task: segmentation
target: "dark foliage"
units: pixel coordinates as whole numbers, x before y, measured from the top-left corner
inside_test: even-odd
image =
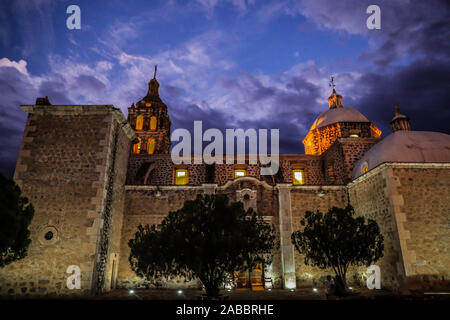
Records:
[[[34,210],[32,205],[27,198],[21,196],[21,190],[12,180],[6,178],[0,174],[0,268],[1,268],[17,260],[24,258],[27,254],[28,247],[31,242],[30,235],[28,228],[34,215]]]
[[[305,264],[318,267],[322,269],[332,268],[336,274],[336,281],[341,283],[336,283],[337,286],[341,285],[346,289],[346,273],[350,265],[359,266],[368,266],[382,257],[384,247],[383,243],[384,239],[380,232],[378,225],[374,220],[368,219],[366,225],[364,217],[354,217],[355,213],[353,208],[350,205],[345,208],[332,207],[325,215],[318,211],[316,213],[307,211],[304,218],[301,221],[302,230],[297,231],[292,234],[292,242],[295,246],[298,252],[305,255]]]
[[[197,277],[203,284],[208,296],[218,295],[220,287],[228,276],[237,270],[252,269],[265,253],[269,253],[276,245],[272,227],[266,223],[251,210],[245,211],[241,202],[229,203],[227,197],[222,195],[198,195],[195,200],[186,201],[182,209],[174,212],[170,212],[160,225],[144,226],[140,225],[134,239],[129,240],[131,250],[129,258],[132,270],[138,275],[152,281],[160,277],[183,276],[187,279]]]

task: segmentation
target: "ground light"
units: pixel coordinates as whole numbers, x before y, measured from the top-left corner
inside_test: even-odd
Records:
[[[182,290],[178,290],[178,294],[180,294],[180,295],[184,292]]]
[[[319,290],[317,288],[313,288],[313,291],[316,292]]]
[[[134,290],[129,290],[129,294],[131,295],[134,294]]]

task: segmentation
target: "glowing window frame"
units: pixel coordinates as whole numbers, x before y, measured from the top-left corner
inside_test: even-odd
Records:
[[[141,149],[142,139],[138,137],[137,140],[138,138],[138,143],[133,144],[133,153],[136,154],[140,154]]]
[[[187,185],[189,181],[189,174],[187,169],[175,169],[174,174],[174,181],[175,185]],[[180,177],[182,176],[178,176],[178,173],[180,173],[182,172],[184,173],[184,177],[183,175],[181,179]],[[179,181],[182,179],[183,177],[183,181]]]
[[[156,148],[156,142],[155,138],[149,138],[147,142],[147,153],[149,154],[153,154]],[[151,142],[155,143],[153,144],[153,148],[154,149],[150,150],[150,146]]]
[[[303,169],[293,169],[292,172],[292,180],[294,185],[301,185],[305,184],[305,170]],[[298,180],[295,176],[296,173],[301,173],[301,181]]]
[[[247,170],[243,169],[234,169],[234,177],[235,179],[238,178],[247,176]]]
[[[142,130],[143,128],[143,115],[138,115],[136,119],[136,130]]]
[[[155,129],[156,131],[157,125],[157,120],[156,116],[152,116],[150,117],[149,126],[150,130],[154,131]]]

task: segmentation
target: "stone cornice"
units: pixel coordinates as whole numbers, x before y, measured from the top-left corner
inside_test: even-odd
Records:
[[[385,162],[380,164],[366,173],[360,176],[349,183],[347,185],[348,188],[352,187],[356,184],[372,176],[377,174],[385,169],[390,168],[450,168],[450,163],[427,163],[419,162],[421,163],[398,162]]]
[[[130,140],[134,140],[136,136],[134,131],[129,124],[120,109],[114,107],[114,105],[21,105],[20,108],[29,114],[40,115],[80,115],[84,114],[95,115],[103,115],[112,114],[115,121],[122,125],[122,129],[127,136]]]

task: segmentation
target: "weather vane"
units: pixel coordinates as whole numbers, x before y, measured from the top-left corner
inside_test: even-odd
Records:
[[[329,84],[329,86],[333,88],[334,91],[335,87],[334,78],[335,77],[331,76],[331,80]]]
[[[157,69],[157,65],[155,65],[154,78],[156,78]]]

